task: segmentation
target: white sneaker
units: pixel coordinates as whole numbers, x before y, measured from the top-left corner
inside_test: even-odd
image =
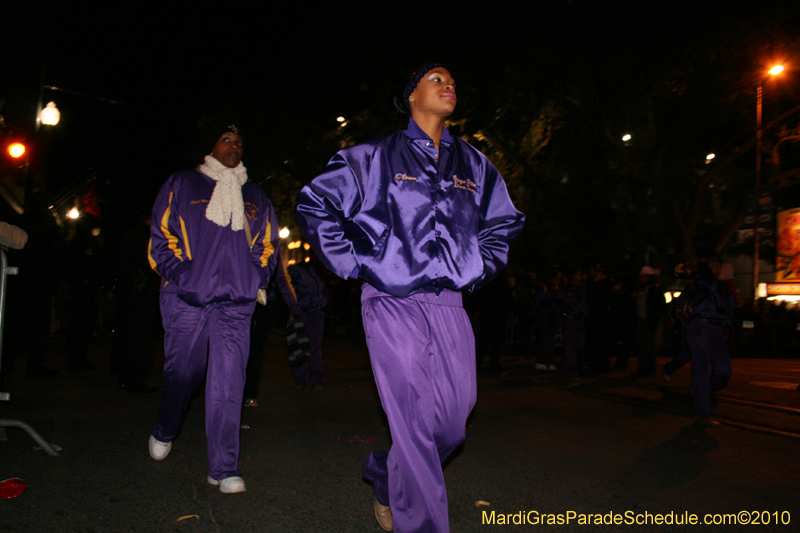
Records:
[[[153,436],[151,434],[149,441],[149,451],[150,455],[154,460],[159,461],[163,460],[169,453],[171,449],[172,443],[170,442],[166,443],[159,441]]]
[[[209,484],[220,487],[220,492],[225,493],[240,493],[246,491],[245,481],[241,477],[235,476],[226,478],[220,481],[214,479],[209,476],[208,475],[207,480]]]
[[[554,364],[550,364],[547,368],[548,371],[556,371],[557,369],[557,368]]]
[[[545,370],[547,369],[547,365],[541,363],[537,363],[535,367],[537,371],[538,370]]]

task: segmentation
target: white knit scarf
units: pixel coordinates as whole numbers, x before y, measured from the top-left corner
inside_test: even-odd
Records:
[[[241,189],[247,179],[246,169],[241,162],[234,168],[227,167],[210,155],[206,155],[203,163],[196,169],[217,182],[214,189],[205,214],[206,218],[222,227],[226,227],[230,222],[232,231],[242,230],[244,226],[244,204]]]

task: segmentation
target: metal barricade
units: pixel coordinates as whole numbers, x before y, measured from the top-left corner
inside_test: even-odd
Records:
[[[3,335],[6,312],[5,306],[6,302],[6,286],[7,276],[18,274],[17,267],[8,267],[6,252],[5,248],[0,247],[0,266],[1,270],[0,274],[0,373],[2,370],[2,361]],[[36,432],[32,427],[25,423],[17,420],[0,419],[0,440],[6,440],[5,431],[5,427],[16,427],[22,429],[51,456],[55,456],[59,455],[57,451]],[[10,401],[10,394],[6,392],[0,392],[0,401]]]

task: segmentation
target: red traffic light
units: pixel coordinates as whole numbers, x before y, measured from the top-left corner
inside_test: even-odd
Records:
[[[26,147],[23,143],[16,142],[9,145],[7,150],[9,155],[14,158],[19,158],[23,156],[26,151]]]

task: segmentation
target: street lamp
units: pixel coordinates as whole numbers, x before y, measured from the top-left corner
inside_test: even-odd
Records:
[[[54,102],[50,101],[47,105],[41,112],[39,117],[42,124],[47,125],[53,126],[57,125],[60,119],[60,112],[57,108]]]
[[[10,144],[7,150],[9,154],[12,158],[17,159],[23,156],[26,152],[26,148],[24,144],[17,142]]]
[[[780,64],[771,68],[768,72],[769,76],[760,78],[757,88],[757,124],[756,147],[756,175],[754,197],[754,246],[753,269],[753,288],[754,302],[758,297],[759,273],[760,251],[760,215],[759,210],[761,181],[762,123],[762,91],[763,81],[771,76],[781,73],[784,69]]]

